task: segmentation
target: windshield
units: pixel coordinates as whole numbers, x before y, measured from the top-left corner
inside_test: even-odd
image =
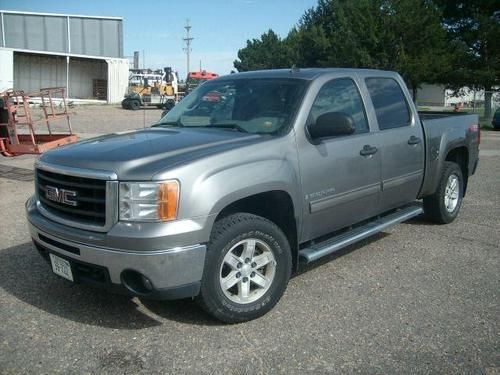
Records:
[[[229,80],[225,79],[206,82],[186,97],[162,118],[156,126],[164,126],[221,128],[249,133],[270,134],[277,134],[288,129],[304,92],[305,86],[305,81],[294,79],[239,79]]]

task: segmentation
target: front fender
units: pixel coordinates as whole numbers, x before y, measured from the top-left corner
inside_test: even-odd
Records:
[[[298,176],[290,163],[285,159],[266,159],[252,160],[242,164],[231,165],[202,174],[196,181],[193,187],[190,202],[201,212],[212,214],[217,214],[229,205],[241,199],[257,194],[272,191],[283,191],[289,194],[292,200],[296,217],[300,217],[300,208],[299,199],[300,193],[297,188],[299,184]]]

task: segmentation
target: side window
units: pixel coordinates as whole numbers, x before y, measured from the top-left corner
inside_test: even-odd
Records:
[[[374,106],[380,130],[409,126],[411,122],[411,117],[406,100],[399,84],[393,78],[366,78],[366,83],[372,102]]]
[[[313,122],[321,115],[328,112],[341,112],[350,116],[353,120],[355,128],[355,134],[364,133],[369,131],[369,129],[363,103],[359,92],[353,80],[348,78],[343,78],[339,79],[335,79],[326,83],[320,90],[312,106],[310,114],[310,121]]]

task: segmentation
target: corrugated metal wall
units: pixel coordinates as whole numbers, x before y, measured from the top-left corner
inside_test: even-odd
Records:
[[[0,39],[2,47],[39,51],[79,54],[92,56],[115,57],[119,58],[123,57],[122,19],[94,18],[73,16],[34,14],[20,14],[3,11],[5,41]]]
[[[57,56],[41,55],[18,53],[14,53],[14,88],[28,92],[34,92],[40,90],[40,88],[66,86],[66,57]]]
[[[122,45],[121,40],[121,21],[102,19],[76,18],[70,18],[71,53],[76,54],[92,55],[97,56],[120,57],[123,55],[121,48]]]
[[[3,17],[4,21],[5,46],[11,48],[29,49],[33,50],[57,52],[68,52],[67,21],[65,17],[55,17],[4,13]]]
[[[69,73],[69,84],[68,97],[80,99],[94,99],[93,90],[93,79],[107,79],[107,66],[106,61],[102,60],[82,59],[70,58]]]
[[[13,51],[0,49],[0,92],[8,89],[13,88],[13,81],[14,77],[13,70]]]
[[[128,60],[124,59],[114,59],[110,60],[106,60],[108,67],[108,103],[120,103],[123,99],[126,93],[128,88],[129,66]]]
[[[121,18],[94,17],[51,14],[42,14],[8,11],[0,11],[0,30],[4,30],[5,38],[0,35],[0,84],[31,92],[37,91],[44,87],[67,87],[67,96],[76,99],[90,99],[94,97],[93,83],[94,79],[107,80],[108,103],[119,103],[128,89],[128,60],[123,58],[123,31]],[[106,87],[106,83],[101,82],[100,87]],[[15,50],[2,50],[3,47]],[[69,55],[69,68],[66,66]],[[85,58],[80,56],[90,56]]]
[[[4,38],[3,25],[3,15],[4,14],[0,13],[0,34],[1,32],[0,39],[0,46],[3,47],[5,46],[5,43],[3,39]]]
[[[56,56],[21,53],[14,53],[14,80],[16,89],[21,89],[27,92],[34,92],[47,87],[66,87],[67,82],[66,57]],[[105,60],[81,59],[71,57],[69,61],[69,88],[67,91],[67,97],[78,99],[93,99],[93,79],[107,79],[107,65]]]

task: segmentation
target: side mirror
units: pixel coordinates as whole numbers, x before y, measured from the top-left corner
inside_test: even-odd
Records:
[[[316,122],[307,126],[308,133],[312,140],[319,140],[325,138],[348,135],[353,134],[355,131],[354,122],[351,116],[341,112],[328,112],[321,115],[317,118]]]

